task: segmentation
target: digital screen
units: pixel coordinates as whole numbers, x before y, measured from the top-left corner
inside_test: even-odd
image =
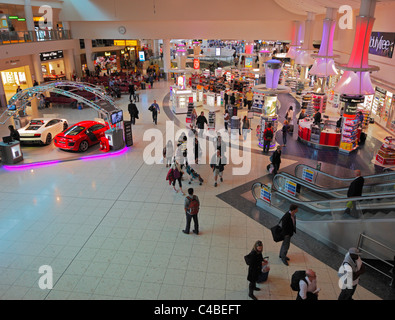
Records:
[[[123,111],[121,110],[117,112],[111,114],[111,122],[112,124],[116,124],[122,121],[123,121]]]
[[[221,54],[221,48],[216,48],[216,56],[220,56]]]
[[[145,61],[145,55],[144,51],[139,51],[139,60],[141,61]]]
[[[63,58],[63,51],[61,50],[57,50],[59,51],[54,51],[42,53],[40,53],[40,60],[43,61],[52,60],[56,59]]]

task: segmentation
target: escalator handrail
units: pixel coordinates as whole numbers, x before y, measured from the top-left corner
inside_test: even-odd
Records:
[[[336,198],[340,197],[332,193],[341,192],[346,192],[348,191],[348,187],[335,188],[329,189],[330,188],[325,188],[310,182],[295,176],[286,172],[278,172],[273,178],[273,188],[278,189],[276,185],[277,184],[276,180],[283,176],[286,179],[294,180],[296,183],[304,186],[316,192],[318,192],[328,194]],[[370,184],[364,184],[364,188],[366,188],[370,186],[376,186],[380,185],[384,186],[387,184],[377,183],[374,183]],[[368,195],[373,196],[379,196],[383,193],[379,192],[375,192],[377,193],[371,193]]]
[[[335,180],[337,180],[345,182],[350,182],[354,180],[355,178],[356,177],[344,178],[338,177],[325,172],[317,169],[305,164],[298,164],[295,168],[295,174],[296,176],[299,167],[305,167],[319,173],[331,178]],[[389,171],[391,172],[382,173],[371,175],[364,176],[364,178],[365,180],[374,178],[378,178],[388,176],[394,175],[395,177],[395,171]]]

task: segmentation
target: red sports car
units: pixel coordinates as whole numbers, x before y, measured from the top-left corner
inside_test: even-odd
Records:
[[[71,126],[66,130],[60,133],[55,136],[54,141],[55,146],[61,149],[66,150],[84,152],[92,145],[99,143],[101,138],[105,136],[105,131],[109,130],[109,126],[95,121],[82,121]]]

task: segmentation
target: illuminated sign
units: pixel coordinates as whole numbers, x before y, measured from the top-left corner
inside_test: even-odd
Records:
[[[196,70],[200,69],[200,60],[198,59],[194,59],[193,64],[194,69]]]
[[[141,61],[145,61],[145,55],[144,51],[139,51],[139,60]]]
[[[395,37],[395,33],[383,32],[372,32],[371,35],[369,43],[369,53],[372,54],[390,58],[392,58],[393,54]]]
[[[56,59],[63,58],[63,51],[61,50],[57,50],[59,51],[54,51],[42,53],[40,53],[40,60],[43,61],[52,60]]]
[[[138,41],[136,40],[126,40],[126,46],[138,46]]]
[[[114,40],[114,46],[124,46],[126,45],[126,41],[124,40]]]

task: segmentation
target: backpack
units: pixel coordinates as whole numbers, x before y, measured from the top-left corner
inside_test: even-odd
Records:
[[[271,130],[267,130],[265,134],[265,138],[268,140],[271,140],[273,137],[273,131]]]
[[[305,280],[306,275],[306,271],[302,270],[298,271],[295,271],[292,276],[291,279],[291,283],[290,285],[292,290],[295,291],[299,291],[300,289],[299,284],[300,280],[304,280],[307,284],[306,278]]]
[[[194,197],[192,198],[188,196],[187,198],[189,199],[190,203],[188,208],[189,214],[194,215],[198,213],[199,211],[199,204],[198,200]]]

